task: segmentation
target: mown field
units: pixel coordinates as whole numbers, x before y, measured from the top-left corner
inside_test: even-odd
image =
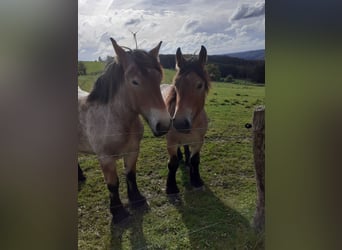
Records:
[[[168,153],[167,155],[165,137],[155,138],[145,123],[145,132],[137,165],[137,181],[141,192],[148,199],[149,209],[131,210],[132,217],[124,223],[117,225],[112,225],[109,209],[109,196],[98,161],[95,156],[79,155],[79,162],[88,180],[79,187],[78,206],[78,243],[79,249],[264,249],[264,235],[255,233],[251,225],[255,209],[256,193],[256,183],[254,174],[251,131],[244,127],[245,123],[251,122],[254,108],[258,105],[264,105],[265,90],[264,86],[256,86],[239,80],[237,84],[233,84],[213,82],[212,87],[206,101],[206,110],[210,119],[209,128],[201,154],[200,172],[205,183],[205,190],[193,190],[189,184],[188,171],[182,163],[177,174],[177,181],[180,192],[180,199],[175,202],[170,200],[165,193]],[[83,90],[90,90],[98,74],[104,66],[99,63],[90,62],[86,64],[88,76],[79,76],[79,84]],[[121,182],[120,187],[120,193],[123,203],[128,204],[122,160],[119,160],[118,171]],[[175,71],[166,69],[163,82],[170,83]]]

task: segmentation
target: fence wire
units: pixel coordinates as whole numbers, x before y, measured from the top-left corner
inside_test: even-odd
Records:
[[[252,140],[251,130],[249,128],[245,135],[224,136],[229,133],[232,129],[228,126],[222,131],[220,131],[216,134],[208,136],[208,131],[210,134],[210,129],[214,129],[213,121],[209,121],[208,127],[194,128],[190,130],[192,131],[203,130],[207,130],[204,140],[196,141],[189,142],[185,144],[179,144],[179,143],[167,146],[165,146],[165,149],[170,148],[177,147],[175,146],[190,145],[188,146],[199,144],[203,144],[206,142],[217,142],[218,140],[223,141],[229,142],[247,140]],[[159,142],[163,139],[166,143],[165,135],[157,138],[153,136],[152,132],[149,131],[145,133],[139,132],[132,132],[126,133],[124,132],[107,134],[103,135],[98,135],[102,138],[108,137],[112,137],[124,135],[124,136],[133,135],[143,135],[142,139],[140,142],[144,140],[152,138]],[[140,152],[139,150],[136,151],[124,152],[117,154],[105,155],[101,155],[97,157],[100,159],[109,158],[113,157],[114,158],[121,158],[130,154],[136,154]],[[215,118],[215,122],[224,121],[226,120],[216,120]],[[246,135],[249,131],[250,135]],[[246,127],[242,129],[247,130]],[[241,124],[241,129],[243,126]],[[167,130],[163,132],[168,132]]]
[[[222,142],[240,142],[245,140],[249,141],[253,140],[252,134],[252,130],[244,128],[244,125],[241,125],[241,131],[245,130],[247,133],[231,136],[225,136],[232,131],[228,124],[223,131],[218,131],[218,133],[210,136],[206,136],[204,140],[190,142],[185,145],[203,144],[206,142],[211,142],[215,143]],[[218,225],[227,223],[228,221],[218,220],[212,223],[207,224],[194,230],[188,232],[188,235],[196,233],[204,230],[208,230]],[[109,157],[120,158],[130,154],[136,154],[140,151],[133,151],[131,152],[126,152],[118,154],[104,155],[98,156],[99,159]],[[176,198],[176,204],[178,198],[179,200],[180,204],[186,195],[190,195],[195,192],[198,192],[198,190],[185,190],[184,192],[177,194]],[[156,199],[160,199],[161,196],[167,198],[167,195],[165,194],[156,193],[155,195],[150,195],[145,198],[149,201],[152,201]],[[191,130],[201,130],[208,129],[207,135],[210,130],[214,128],[213,124],[222,120],[213,120],[209,121],[208,128],[196,128]],[[138,134],[143,134],[140,132],[132,132],[128,133],[116,133],[104,135],[107,136],[114,136]],[[143,232],[148,233],[152,231],[156,231],[164,227],[166,222],[160,224],[152,229]],[[142,140],[153,137],[152,133],[151,135],[145,133]],[[138,217],[137,219],[134,213],[130,218],[137,224]],[[159,141],[164,140],[165,144],[167,143],[164,135],[162,138],[154,138]],[[149,249],[149,245],[138,248],[138,250]],[[167,147],[172,147],[179,146],[179,144],[175,144],[173,145],[165,146],[165,151]],[[105,201],[103,201],[97,205],[103,206]],[[92,204],[92,206],[96,206],[96,204]],[[160,149],[160,145],[155,145],[159,147]]]

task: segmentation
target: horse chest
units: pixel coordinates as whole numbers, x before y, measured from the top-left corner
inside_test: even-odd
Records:
[[[169,132],[168,139],[171,143],[182,145],[195,143],[203,140],[203,135],[194,129],[189,133],[188,134],[182,133],[177,132],[175,129],[173,129]]]
[[[178,132],[175,128],[171,128],[167,136],[168,144],[169,145],[190,145],[200,143],[202,143],[207,130],[208,124],[205,111],[203,111],[199,117],[200,119],[195,120],[192,128],[190,132],[191,133],[182,133]]]

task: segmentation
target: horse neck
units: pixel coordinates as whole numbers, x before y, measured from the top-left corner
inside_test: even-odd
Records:
[[[139,117],[139,114],[133,110],[132,104],[130,102],[129,92],[125,86],[124,82],[121,87],[118,90],[118,91],[109,103],[111,111],[125,127],[129,127],[132,123],[134,121]]]

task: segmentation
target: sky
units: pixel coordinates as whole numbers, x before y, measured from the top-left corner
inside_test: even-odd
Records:
[[[201,45],[206,47],[209,55],[214,55],[261,49],[265,49],[265,1],[234,0],[128,0],[78,0],[78,60],[93,61],[108,56],[115,56],[109,37],[114,38],[119,45],[129,47],[133,49],[136,47],[133,36],[135,32],[139,49],[149,50],[155,47],[162,40],[160,54],[174,54],[179,46],[183,53],[193,54],[199,52]]]

